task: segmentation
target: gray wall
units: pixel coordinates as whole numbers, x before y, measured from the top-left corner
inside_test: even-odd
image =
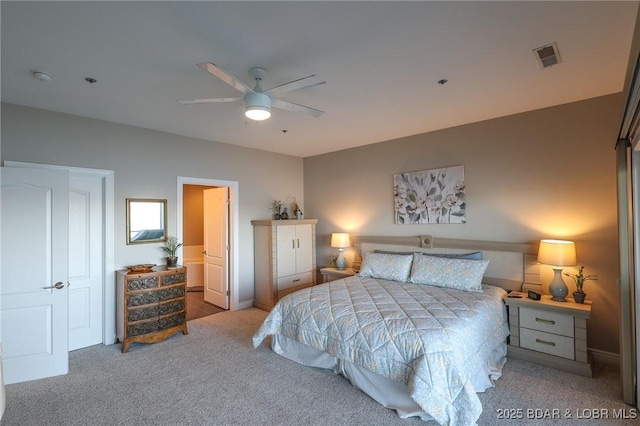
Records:
[[[593,304],[592,317],[589,321],[589,347],[618,354],[619,312],[617,226],[614,144],[618,130],[622,95],[609,96],[303,159],[173,135],[139,128],[13,105],[2,104],[2,160],[9,160],[115,170],[115,261],[118,268],[132,263],[163,262],[157,245],[127,246],[125,242],[125,198],[167,198],[169,205],[169,234],[176,233],[176,176],[186,176],[239,182],[240,254],[240,302],[253,298],[253,231],[249,220],[269,218],[271,200],[296,196],[307,218],[318,218],[318,266],[325,265],[333,251],[329,246],[329,233],[343,229],[357,235],[421,235],[498,241],[527,242],[549,237],[576,240],[580,265],[585,263],[587,272],[599,274],[600,281],[586,283],[585,290]],[[464,164],[468,204],[466,225],[393,225],[392,175],[396,173],[443,167]],[[550,281],[552,273],[549,268],[542,277],[546,284]]]
[[[1,160],[7,160],[113,170],[115,183],[115,268],[138,263],[165,263],[158,244],[126,245],[125,234],[125,198],[166,198],[168,202],[168,219],[169,235],[176,235],[177,176],[201,178],[238,182],[239,210],[239,302],[253,299],[254,284],[253,269],[253,230],[250,221],[254,219],[268,219],[271,215],[269,208],[274,197],[284,200],[293,195],[304,207],[302,159],[268,152],[190,138],[119,124],[2,103],[2,145]]]
[[[306,217],[318,218],[318,265],[323,267],[334,250],[329,247],[330,232],[345,230],[355,235],[401,236],[432,235],[438,237],[515,242],[529,242],[551,237],[575,240],[579,264],[586,264],[586,272],[599,275],[599,281],[586,283],[587,298],[593,301],[592,317],[589,321],[589,347],[615,353],[619,353],[619,293],[617,284],[618,268],[615,145],[623,99],[621,93],[608,96],[404,138],[304,159],[304,190],[306,202]],[[453,166],[464,165],[467,201],[467,224],[394,225],[393,174]],[[551,267],[542,266],[543,280],[547,285],[552,279]],[[565,279],[573,292],[570,278]]]

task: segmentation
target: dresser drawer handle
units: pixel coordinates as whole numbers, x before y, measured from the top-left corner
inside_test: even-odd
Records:
[[[554,346],[557,345],[553,342],[550,342],[539,339],[536,339],[536,343],[538,343],[550,346]]]
[[[300,278],[292,280],[292,282],[299,282],[300,280]]]
[[[551,320],[544,319],[540,318],[536,318],[536,321],[539,322],[540,322],[553,325],[555,324],[555,321]]]

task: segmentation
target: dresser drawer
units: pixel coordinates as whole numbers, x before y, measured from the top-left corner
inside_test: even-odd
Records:
[[[574,359],[574,339],[569,337],[522,328],[520,330],[520,346],[524,348],[569,359]]]
[[[311,286],[313,283],[313,272],[309,271],[304,273],[292,275],[280,278],[278,278],[277,285],[277,290],[280,291],[295,287],[301,286],[306,284]]]
[[[175,273],[163,275],[161,278],[161,286],[167,286],[179,283],[187,282],[186,281],[185,273],[181,272],[177,273]]]
[[[160,317],[158,320],[158,330],[163,330],[180,325],[185,323],[185,313],[181,313],[177,314],[164,317]]]
[[[127,332],[127,337],[136,337],[150,334],[158,331],[158,320],[153,320],[151,321],[130,324],[126,326]]]
[[[137,277],[128,277],[127,283],[128,291],[132,291],[149,289],[158,287],[158,280],[157,276],[139,276]]]
[[[569,315],[522,307],[519,310],[520,327],[535,330],[546,332],[569,337],[574,337],[574,320],[573,316]]]
[[[132,308],[128,310],[127,315],[127,322],[133,322],[145,320],[158,317],[159,313],[158,306],[159,305],[155,304],[154,305],[146,306],[139,308]]]

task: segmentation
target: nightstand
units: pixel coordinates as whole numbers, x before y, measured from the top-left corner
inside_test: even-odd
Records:
[[[566,302],[558,302],[551,300],[551,296],[545,295],[538,301],[530,299],[526,296],[522,298],[506,298],[505,302],[509,309],[510,342],[508,346],[508,355],[543,365],[567,371],[587,377],[592,377],[592,371],[589,356],[587,352],[587,332],[586,321],[589,317],[591,312],[591,301],[582,304],[576,303],[569,297]]]
[[[326,267],[320,269],[321,275],[322,273],[323,283],[324,283],[351,276],[355,275],[354,269],[350,268],[346,268],[343,270],[339,270],[334,267]]]

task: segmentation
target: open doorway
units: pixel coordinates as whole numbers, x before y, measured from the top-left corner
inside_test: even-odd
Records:
[[[183,221],[182,225],[183,233],[183,264],[187,269],[187,321],[218,313],[227,309],[226,297],[219,301],[207,297],[207,267],[205,242],[207,238],[207,233],[206,229],[212,227],[217,230],[222,228],[222,232],[226,232],[226,220],[222,219],[221,223],[209,223],[221,220],[217,215],[211,216],[207,207],[207,195],[210,190],[221,190],[226,194],[226,187],[184,184],[183,189]],[[226,293],[226,284],[228,273],[217,282],[218,287],[223,286],[222,290]],[[223,265],[222,269],[224,274],[228,265]],[[227,239],[225,235],[223,239],[226,243]]]
[[[193,178],[178,177],[177,232],[178,238],[183,242],[181,262],[187,269],[187,312],[188,320],[230,309],[234,309],[237,304],[237,266],[235,261],[237,249],[234,242],[237,241],[236,211],[235,207],[237,190],[237,182],[232,182]]]

